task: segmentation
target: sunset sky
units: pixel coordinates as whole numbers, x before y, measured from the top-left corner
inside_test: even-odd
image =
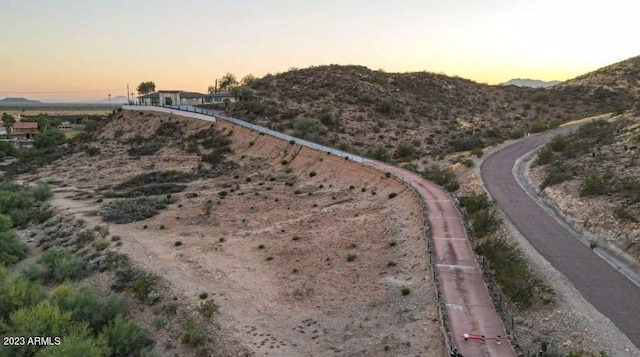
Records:
[[[153,80],[159,89],[179,89],[205,92],[215,79],[230,71],[240,78],[249,72],[257,76],[285,71],[290,68],[327,64],[357,64],[389,72],[428,71],[467,78],[483,83],[496,84],[516,77],[549,80],[564,80],[640,54],[640,43],[637,39],[640,2],[633,0],[594,1],[590,0],[405,0],[391,1],[369,0],[314,1],[300,0],[181,0],[92,1],[86,0],[2,0],[0,4],[0,97],[24,97],[47,101],[97,99],[126,94],[127,82],[132,93],[140,81]]]

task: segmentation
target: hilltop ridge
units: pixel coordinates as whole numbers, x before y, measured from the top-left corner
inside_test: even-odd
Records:
[[[478,149],[532,132],[542,131],[570,120],[612,111],[621,105],[629,106],[633,98],[626,92],[601,87],[596,90],[580,84],[562,87],[540,88],[529,88],[480,84],[466,79],[427,72],[391,73],[371,70],[363,66],[328,65],[292,70],[258,79],[246,87],[240,102],[231,104],[225,109],[228,114],[280,131],[362,155],[404,162],[427,156],[439,156],[448,153]]]

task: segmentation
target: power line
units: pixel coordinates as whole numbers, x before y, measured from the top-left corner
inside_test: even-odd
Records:
[[[18,91],[4,90],[0,90],[0,93],[6,93],[27,94],[53,94],[76,93],[86,93],[103,92],[107,92],[111,91],[115,92],[120,91],[127,91],[127,88],[119,88],[115,89],[111,89],[93,90],[66,91]]]

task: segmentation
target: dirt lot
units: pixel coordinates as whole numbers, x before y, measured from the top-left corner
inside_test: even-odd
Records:
[[[181,302],[196,307],[201,292],[207,292],[221,306],[218,321],[228,342],[246,347],[256,354],[281,356],[384,355],[438,356],[444,354],[418,199],[401,184],[376,172],[338,158],[306,149],[219,121],[215,128],[231,136],[233,153],[226,159],[240,165],[215,178],[201,178],[191,183],[184,192],[173,194],[179,201],[154,217],[139,222],[109,226],[111,233],[122,237],[123,246],[107,248],[127,254],[140,265],[166,279]],[[125,111],[123,116],[108,124],[100,134],[100,155],[91,157],[82,151],[24,179],[58,181],[59,188],[53,204],[90,222],[101,222],[89,213],[112,200],[106,198],[98,204],[98,188],[117,184],[144,172],[174,170],[192,172],[200,159],[168,144],[155,156],[129,157],[123,140],[136,134],[150,135],[162,120],[182,123],[185,135],[207,127],[211,124],[164,114],[143,115]],[[208,199],[213,203],[210,215],[205,214]],[[403,287],[412,289],[407,297],[400,294]],[[223,190],[230,192],[223,200],[218,193]],[[399,194],[391,200],[388,195],[393,192]]]

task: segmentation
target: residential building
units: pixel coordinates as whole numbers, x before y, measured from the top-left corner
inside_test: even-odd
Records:
[[[18,121],[13,124],[10,136],[19,140],[31,140],[38,132],[38,122],[28,122]]]
[[[138,97],[140,105],[161,105],[165,106],[178,105],[188,105],[211,104],[230,102],[236,102],[236,97],[230,92],[221,92],[209,94],[204,94],[195,92],[191,92],[179,90],[161,90],[156,92],[140,96]]]

